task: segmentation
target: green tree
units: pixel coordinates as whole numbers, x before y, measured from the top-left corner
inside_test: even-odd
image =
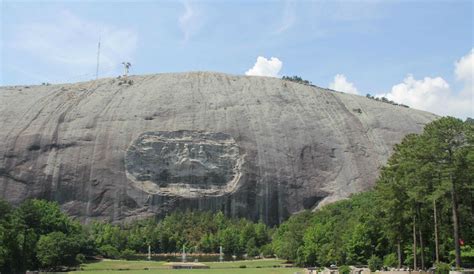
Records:
[[[4,256],[2,269],[8,272],[21,272],[27,269],[34,269],[41,266],[37,256],[37,243],[41,236],[54,232],[61,232],[67,235],[74,235],[82,233],[80,224],[72,220],[68,216],[61,212],[58,203],[34,199],[25,201],[17,209],[10,208],[3,203],[0,203],[0,211],[6,214],[1,217],[0,224],[3,236],[1,236],[2,246],[6,251],[3,252]]]
[[[221,246],[222,246],[225,254],[231,255],[229,254],[236,255],[241,254],[242,250],[242,247],[240,246],[239,235],[239,231],[234,227],[228,227],[218,232],[220,233],[219,234],[219,241]]]
[[[120,226],[107,223],[103,222],[93,222],[90,229],[90,236],[95,245],[99,250],[102,255],[107,256],[113,253],[107,253],[102,251],[107,251],[111,250],[110,246],[111,247],[118,252],[125,249],[127,242],[125,230],[122,230]]]
[[[291,216],[288,220],[284,222],[278,227],[273,235],[272,242],[272,246],[275,253],[279,258],[281,258],[292,261],[296,261],[297,257],[297,251],[299,247],[303,245],[303,236],[308,225],[313,215],[314,214],[306,210],[305,212]]]
[[[52,232],[46,235],[42,235],[38,241],[36,249],[38,259],[42,268],[52,270],[56,269],[60,266],[71,266],[77,264],[76,257],[81,247],[80,245],[80,241],[77,237],[69,236],[59,231],[55,232]]]
[[[346,245],[347,247],[347,261],[352,264],[364,264],[367,260],[368,257],[372,254],[374,250],[374,246],[372,246],[372,240],[369,233],[370,233],[368,228],[366,224],[362,223],[357,223],[353,229],[350,237]]]
[[[455,261],[456,267],[460,267],[461,263],[460,234],[459,201],[459,193],[462,193],[466,186],[471,186],[472,178],[472,174],[466,175],[462,171],[470,168],[466,165],[469,161],[468,155],[472,154],[473,146],[472,138],[473,126],[458,119],[450,117],[445,117],[431,123],[425,127],[424,133],[426,136],[430,153],[434,156],[437,167],[441,172],[441,177],[450,187],[454,245],[455,253]]]

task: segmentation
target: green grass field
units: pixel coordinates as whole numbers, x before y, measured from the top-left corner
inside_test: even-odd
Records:
[[[280,267],[284,260],[268,259],[262,260],[253,260],[226,262],[202,262],[210,267],[210,269],[175,270],[167,268],[164,264],[166,262],[142,261],[108,260],[84,264],[80,267],[84,270],[80,271],[69,272],[69,273],[82,274],[122,274],[143,273],[154,274],[152,273],[165,274],[195,273],[197,274],[202,273],[251,274],[255,273],[270,274],[286,274],[303,273],[303,269],[299,268],[288,268]],[[247,268],[240,268],[243,264]]]

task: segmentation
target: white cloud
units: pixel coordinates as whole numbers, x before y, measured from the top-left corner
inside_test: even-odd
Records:
[[[58,16],[49,22],[44,22],[25,24],[19,26],[11,44],[15,49],[23,51],[42,61],[47,62],[48,65],[56,65],[60,67],[62,72],[67,76],[83,74],[89,71],[88,79],[95,74],[95,70],[97,58],[97,43],[100,34],[101,36],[101,53],[100,58],[101,70],[101,75],[108,74],[114,71],[118,71],[121,62],[126,60],[130,62],[136,49],[137,41],[137,35],[135,31],[128,29],[122,29],[112,26],[89,21],[78,17],[69,11],[65,10],[58,14]]]
[[[193,7],[189,1],[184,1],[183,3],[185,10],[183,11],[185,12],[180,15],[178,20],[180,29],[182,30],[184,37],[184,42],[187,42],[199,29],[201,24],[200,21],[201,16],[194,6]]]
[[[434,105],[436,105],[441,98],[447,98],[451,91],[449,84],[441,77],[432,78],[426,77],[420,80],[415,79],[412,75],[408,75],[402,82],[393,86],[389,93],[377,95],[377,97],[383,96],[398,103],[402,103],[418,109],[427,110],[432,110]]]
[[[246,75],[261,76],[278,77],[278,73],[279,73],[282,67],[282,63],[279,59],[275,57],[271,57],[270,59],[266,59],[265,57],[259,56],[255,64],[252,68],[245,72]]]
[[[474,67],[474,49],[471,49],[470,53],[463,57],[455,63],[455,74],[457,79],[461,81],[465,82],[466,85],[469,85],[469,88],[473,89]]]
[[[346,92],[344,93],[358,94],[358,90],[357,89],[354,85],[353,83],[347,81],[346,77],[342,74],[338,74],[334,77],[334,81],[329,84],[329,88],[337,91]]]
[[[431,78],[430,76],[420,80],[415,79],[412,75],[408,75],[401,83],[394,85],[390,91],[386,93],[377,95],[377,97],[383,96],[398,103],[402,103],[414,108],[432,112],[437,114],[454,116],[459,118],[474,117],[474,98],[473,77],[472,73],[473,69],[473,51],[472,50],[467,55],[463,57],[455,63],[455,74],[457,79],[463,82],[464,86],[461,91],[455,92],[443,78],[439,77]]]

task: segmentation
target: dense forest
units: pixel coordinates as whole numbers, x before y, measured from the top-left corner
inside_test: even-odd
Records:
[[[474,173],[474,128],[470,121],[463,122],[454,118],[448,117],[437,120],[426,126],[423,133],[419,135],[409,135],[398,145],[394,149],[394,153],[382,171],[374,189],[368,192],[355,195],[350,199],[332,204],[314,213],[306,213],[294,216],[280,226],[273,235],[272,245],[276,254],[281,257],[306,265],[353,264],[371,264],[397,267],[408,266],[425,269],[437,263],[444,262],[459,267],[464,260],[464,265],[474,265]]]
[[[5,202],[0,202],[0,271],[9,273],[13,271],[19,272],[28,269],[58,269],[62,266],[75,266],[94,256],[116,259],[120,258],[127,259],[134,258],[136,254],[147,254],[149,246],[152,253],[168,253],[181,252],[183,245],[188,253],[217,253],[221,245],[226,255],[239,255],[256,256],[262,253],[267,256],[272,256],[271,244],[271,231],[263,222],[254,223],[244,219],[231,219],[226,217],[220,212],[216,213],[204,212],[175,212],[158,221],[151,219],[137,221],[129,224],[115,225],[105,222],[94,222],[88,225],[82,225],[61,212],[58,203],[41,200],[27,200],[17,208],[13,208]]]
[[[29,200],[16,207],[0,201],[0,271],[11,272],[29,269],[57,269],[63,266],[75,266],[94,256],[110,258],[131,258],[136,254],[145,254],[150,246],[153,253],[181,252],[183,245],[188,252],[217,253],[221,245],[226,255],[268,256],[278,256],[300,265],[310,266],[349,265],[368,265],[373,270],[385,267],[406,267],[426,269],[434,265],[439,269],[474,265],[474,134],[474,127],[470,121],[463,121],[446,116],[426,126],[422,134],[406,136],[402,142],[394,148],[394,153],[382,170],[376,185],[372,190],[326,206],[318,211],[296,214],[276,228],[270,228],[261,222],[227,218],[220,212],[174,212],[161,220],[151,219],[118,225],[102,222],[83,225],[62,213],[57,203],[39,200]]]

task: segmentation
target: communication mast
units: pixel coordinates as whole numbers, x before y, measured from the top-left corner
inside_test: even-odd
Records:
[[[99,36],[98,46],[97,57],[96,75],[96,81],[98,78],[99,70],[100,54],[100,43],[101,37]]]

